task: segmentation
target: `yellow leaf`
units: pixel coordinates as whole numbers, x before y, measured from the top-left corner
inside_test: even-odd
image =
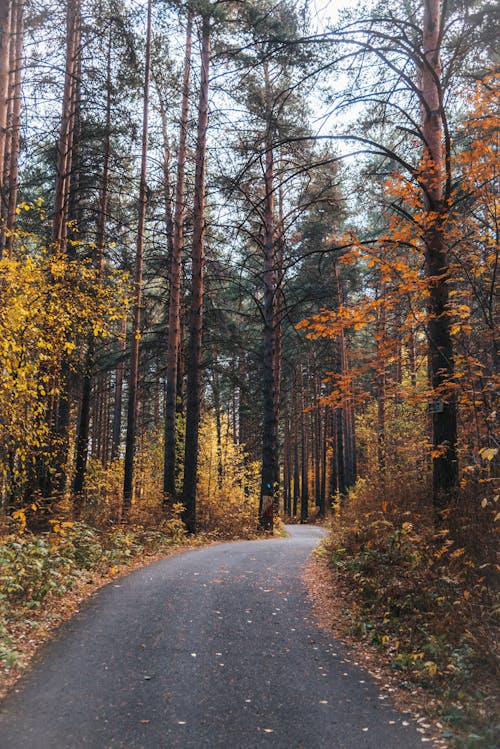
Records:
[[[424,664],[425,669],[430,677],[432,678],[436,675],[438,671],[438,667],[436,663],[432,661],[426,661]]]
[[[479,452],[480,456],[485,460],[489,461],[489,462],[493,460],[493,459],[497,454],[499,449],[495,448],[482,448]]]

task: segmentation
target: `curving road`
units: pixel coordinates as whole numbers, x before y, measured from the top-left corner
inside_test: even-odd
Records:
[[[0,714],[0,749],[112,749],[204,749],[412,749],[423,746],[418,732],[385,702],[368,675],[347,661],[342,647],[315,626],[301,579],[301,567],[321,536],[321,531],[309,526],[289,527],[290,538],[225,544],[202,548],[160,561],[101,589],[61,631],[58,637],[46,647],[32,670],[2,704]]]

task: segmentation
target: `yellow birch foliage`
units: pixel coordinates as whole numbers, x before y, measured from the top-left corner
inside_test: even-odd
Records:
[[[197,504],[198,523],[201,530],[228,537],[254,536],[257,526],[258,512],[259,464],[247,460],[243,446],[236,444],[226,416],[222,415],[220,443],[218,441],[215,415],[211,412],[206,412],[202,418],[200,428]]]
[[[76,370],[83,357],[89,334],[99,337],[111,335],[126,303],[126,285],[122,274],[108,273],[105,282],[101,282],[90,262],[71,260],[63,255],[55,255],[36,245],[36,238],[23,236],[24,243],[13,256],[0,259],[0,286],[2,297],[0,308],[0,488],[2,505],[15,503],[24,493],[37,462],[50,460],[48,415],[56,402],[60,388],[60,368],[63,355]]]

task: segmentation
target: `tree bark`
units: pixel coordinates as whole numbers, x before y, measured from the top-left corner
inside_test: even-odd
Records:
[[[441,86],[440,44],[441,40],[441,0],[424,0],[423,39],[422,98],[424,152],[424,169],[422,175],[425,208],[427,212],[427,226],[424,238],[429,295],[428,308],[429,313],[428,332],[430,355],[431,380],[437,407],[432,414],[433,432],[433,496],[435,510],[437,514],[448,505],[453,488],[458,485],[457,434],[457,408],[454,388],[454,354],[450,330],[449,307],[449,279],[448,256],[445,237],[445,226],[449,187],[449,146],[444,136],[444,116]]]
[[[86,359],[82,385],[82,393],[76,441],[75,472],[73,483],[74,502],[77,513],[81,511],[82,493],[87,465],[90,417],[90,409],[93,373],[95,358],[95,336],[91,333],[88,338]],[[111,54],[112,38],[110,33],[108,40],[106,81],[106,113],[104,155],[98,229],[96,239],[97,251],[95,260],[99,284],[101,279],[106,237],[106,227],[108,208],[109,176],[111,129]]]
[[[293,452],[293,504],[292,513],[293,517],[297,517],[300,490],[299,450],[298,431],[299,418],[298,417],[298,390],[295,385],[293,395]]]
[[[196,532],[196,498],[198,463],[199,424],[201,409],[201,368],[203,319],[204,275],[205,195],[206,160],[206,144],[208,124],[209,67],[210,55],[210,25],[209,16],[202,19],[201,74],[198,114],[193,216],[192,279],[191,316],[187,368],[186,437],[185,447],[183,497],[184,511],[182,517],[188,532],[192,533]]]
[[[261,484],[259,508],[259,522],[262,527],[269,530],[273,528],[275,498],[278,488],[276,398],[275,355],[275,240],[274,209],[274,159],[271,132],[270,85],[267,63],[264,63],[265,89],[268,122],[265,140],[265,170],[264,179],[265,191],[264,214],[263,269],[264,296],[263,301],[263,419]]]
[[[140,188],[139,193],[139,210],[134,281],[135,285],[131,345],[127,418],[126,448],[124,466],[124,477],[122,511],[122,520],[127,521],[130,510],[133,494],[134,459],[136,436],[137,402],[141,325],[142,287],[144,240],[144,235],[147,201],[147,163],[149,96],[151,61],[151,30],[152,0],[148,0],[147,13],[146,48],[144,86],[142,136]]]
[[[176,425],[178,378],[178,364],[180,352],[181,331],[180,325],[181,287],[181,263],[183,248],[185,205],[185,168],[189,105],[189,91],[191,59],[192,17],[189,13],[186,34],[182,105],[179,141],[175,203],[170,271],[170,285],[166,379],[164,462],[163,490],[166,500],[176,497]]]
[[[116,370],[114,394],[112,437],[111,460],[115,459],[119,456],[121,437],[122,403],[123,397],[123,385],[125,365],[126,347],[126,337],[127,317],[125,314],[122,319],[121,338],[121,344],[120,359],[117,365]]]
[[[67,38],[66,61],[62,113],[60,131],[57,148],[57,166],[52,227],[52,242],[56,251],[63,249],[62,245],[67,235],[67,225],[68,207],[72,166],[77,80],[77,63],[80,53],[80,29],[81,25],[80,8],[80,0],[67,0]]]
[[[385,359],[386,355],[385,349],[386,333],[386,313],[384,304],[385,286],[383,280],[380,280],[380,284],[377,290],[381,304],[378,309],[376,325],[376,350],[377,382],[377,458],[378,472],[382,482],[385,486],[386,462],[385,408],[386,392],[386,376],[387,372]]]
[[[307,425],[305,413],[305,405],[304,382],[302,366],[300,368],[300,400],[301,422],[301,485],[300,508],[300,517],[301,523],[307,520],[309,512],[309,469],[308,442]]]
[[[328,407],[324,406],[323,419],[322,442],[321,448],[322,450],[321,463],[320,499],[320,515],[324,516],[326,513],[326,499],[327,477],[327,454],[329,418]]]
[[[0,4],[0,186],[1,212],[3,215],[4,195],[4,158],[7,132],[8,102],[9,95],[10,59],[10,52],[12,41],[12,23],[13,11],[15,4],[15,0],[6,0]]]
[[[21,91],[23,56],[24,14],[24,0],[18,0],[15,5],[15,11],[13,21],[15,36],[12,40],[14,51],[14,68],[11,72],[12,84],[12,89],[10,106],[11,114],[9,125],[10,129],[10,162],[8,172],[8,184],[4,185],[8,192],[6,212],[6,243],[8,256],[12,254],[14,243],[14,233],[16,214],[18,187],[20,137]]]
[[[222,440],[221,431],[222,425],[220,392],[218,364],[218,354],[217,347],[214,345],[212,368],[213,366],[212,379],[212,389],[216,423],[217,453],[217,478],[218,490],[222,489],[223,477],[222,448]]]

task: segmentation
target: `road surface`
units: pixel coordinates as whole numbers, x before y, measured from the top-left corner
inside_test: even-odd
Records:
[[[101,589],[44,649],[33,668],[6,699],[0,709],[0,749],[203,749],[414,749],[422,746],[422,739],[408,719],[393,710],[367,674],[346,660],[344,648],[315,626],[300,570],[322,533],[312,526],[289,527],[290,538],[222,544],[198,549],[157,562]]]

